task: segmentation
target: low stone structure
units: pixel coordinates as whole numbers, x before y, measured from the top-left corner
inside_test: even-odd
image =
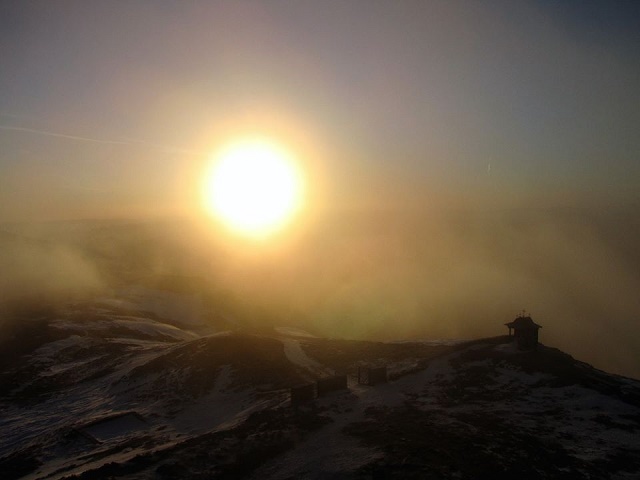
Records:
[[[386,365],[381,367],[358,367],[358,383],[365,385],[375,385],[381,383],[385,383],[388,381],[387,370]]]
[[[320,379],[317,380],[317,393],[318,397],[323,395],[334,391],[339,390],[347,389],[347,375],[337,375],[329,377]]]

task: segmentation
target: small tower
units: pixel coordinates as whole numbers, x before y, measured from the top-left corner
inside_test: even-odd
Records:
[[[509,336],[514,338],[519,350],[536,350],[538,343],[538,330],[542,327],[534,322],[530,316],[526,315],[525,310],[513,321],[505,324],[509,330]]]

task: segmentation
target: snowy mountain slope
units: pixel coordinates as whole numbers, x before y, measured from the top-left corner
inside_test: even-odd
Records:
[[[0,403],[0,470],[5,478],[272,478],[610,478],[637,478],[640,473],[640,382],[596,370],[555,349],[541,346],[536,352],[519,352],[503,337],[463,343],[429,344],[425,342],[382,343],[323,339],[286,328],[256,334],[225,332],[199,337],[189,328],[140,311],[122,311],[122,307],[102,305],[76,305],[40,323],[46,331],[16,363],[2,365]],[[347,373],[349,389],[332,393],[294,409],[290,404],[289,387],[335,373]],[[391,382],[374,386],[357,384],[358,366],[386,365]]]

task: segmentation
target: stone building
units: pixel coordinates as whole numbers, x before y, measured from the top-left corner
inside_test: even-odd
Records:
[[[536,350],[538,343],[538,330],[542,327],[534,322],[530,316],[526,316],[524,313],[511,322],[505,324],[509,330],[509,336],[514,338],[515,341],[519,350]]]

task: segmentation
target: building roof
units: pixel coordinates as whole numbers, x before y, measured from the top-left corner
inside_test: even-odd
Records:
[[[536,329],[543,328],[534,322],[531,317],[527,316],[518,316],[514,321],[504,324],[510,328],[519,329],[531,329],[538,328]]]

